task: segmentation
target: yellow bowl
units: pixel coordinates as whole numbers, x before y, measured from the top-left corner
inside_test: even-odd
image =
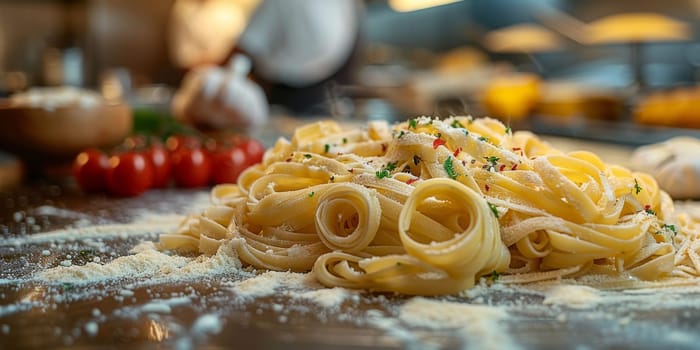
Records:
[[[29,160],[45,160],[51,162],[61,161],[73,157],[82,150],[89,147],[107,147],[118,143],[131,132],[133,121],[130,107],[122,103],[108,103],[92,106],[62,106],[50,109],[35,107],[11,106],[8,101],[0,101],[0,147]]]

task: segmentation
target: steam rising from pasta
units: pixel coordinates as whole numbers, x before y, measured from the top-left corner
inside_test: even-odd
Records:
[[[343,128],[329,120],[298,127],[290,141],[282,138],[266,152],[263,162],[244,171],[236,184],[219,185],[212,190],[212,206],[201,214],[189,216],[176,232],[160,235],[161,249],[213,254],[222,243],[231,242],[243,262],[261,269],[310,271],[325,285],[422,295],[450,294],[469,289],[481,276],[500,276],[502,282],[522,283],[570,275],[591,274],[627,275],[643,279],[656,279],[668,275],[699,276],[700,265],[697,223],[685,216],[674,214],[671,198],[659,188],[651,176],[604,163],[594,154],[582,151],[564,154],[525,130],[513,133],[499,121],[490,118],[452,117],[442,120],[423,117],[391,126],[378,121],[365,128]]]

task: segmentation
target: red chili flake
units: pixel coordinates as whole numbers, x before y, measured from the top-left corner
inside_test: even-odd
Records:
[[[419,178],[411,178],[407,180],[406,183],[407,184],[409,185],[419,180],[417,179]]]
[[[339,156],[343,155],[343,152],[337,152],[338,157]]]
[[[441,145],[445,145],[446,143],[446,141],[442,139],[438,138],[434,140],[433,144],[433,148],[436,149]]]
[[[488,184],[485,184],[484,187],[485,187],[485,191],[488,192],[490,188]]]
[[[519,147],[515,147],[511,149],[514,151],[519,151],[522,149]]]
[[[355,169],[351,168],[347,170],[351,173],[355,172],[354,171],[354,170]]]
[[[652,208],[651,207],[650,205],[645,205],[644,210],[648,210]]]
[[[499,171],[503,171],[505,169],[506,165],[504,164],[503,164],[499,167]]]
[[[454,151],[453,156],[456,157],[457,157],[462,150],[462,147],[459,147]]]
[[[462,165],[466,167],[466,160],[462,160]]]
[[[290,162],[291,160],[291,158],[287,158],[286,160],[285,158],[285,162]]]
[[[517,168],[518,164],[513,164],[513,167],[512,165],[511,170],[517,170]]]
[[[386,152],[388,146],[386,145],[388,144],[383,143],[381,144],[382,150],[382,152]]]

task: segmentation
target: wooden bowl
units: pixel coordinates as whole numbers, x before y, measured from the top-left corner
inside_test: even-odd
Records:
[[[51,109],[37,107],[11,106],[8,101],[0,101],[0,147],[17,154],[21,157],[33,161],[59,162],[73,157],[82,150],[89,147],[107,147],[118,143],[131,132],[133,120],[130,107],[122,103],[108,103],[91,106],[62,106]]]

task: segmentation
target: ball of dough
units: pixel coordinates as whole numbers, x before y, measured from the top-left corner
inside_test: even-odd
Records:
[[[690,137],[676,137],[660,143],[640,147],[634,151],[631,161],[635,170],[646,172],[654,176],[660,187],[675,199],[681,199],[700,198],[700,140]]]

